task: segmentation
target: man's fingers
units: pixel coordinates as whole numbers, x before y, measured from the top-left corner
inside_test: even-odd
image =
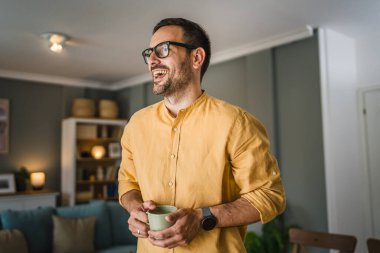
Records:
[[[181,245],[187,245],[188,243],[184,235],[178,234],[177,234],[173,231],[168,231],[168,233],[160,233],[154,234],[149,231],[149,238],[148,238],[153,245],[165,248],[170,248],[168,249],[174,248]]]
[[[137,223],[131,224],[130,223],[129,228],[132,232],[136,232],[137,234],[141,234],[148,235],[149,228],[145,223],[139,222],[135,222]]]
[[[143,207],[145,211],[154,210],[156,208],[156,204],[151,200],[147,201],[146,200],[143,204]]]
[[[131,217],[139,221],[146,223],[148,222],[148,218],[146,213],[142,211],[138,210],[131,212]]]
[[[148,223],[148,217],[146,213],[141,211],[137,213],[137,219],[142,222],[144,223]]]
[[[180,238],[177,237],[179,236],[175,236],[167,238],[163,238],[150,236],[149,239],[152,244],[159,247],[168,248],[173,248],[180,245],[181,244],[180,241],[181,241]]]
[[[142,234],[147,235],[148,233],[149,227],[146,222],[145,223],[143,218],[142,220],[144,221],[139,220],[137,216],[138,216],[138,212],[133,215],[132,214],[128,220],[129,228],[132,233],[134,233],[139,234],[136,232],[144,233]],[[147,221],[147,218],[146,219]]]
[[[165,219],[169,222],[174,222],[178,219],[184,215],[184,213],[183,209],[180,209],[176,211],[175,212],[170,214],[165,217]]]
[[[135,228],[131,227],[129,228],[132,233],[135,237],[143,238],[147,238],[148,236],[148,234],[147,233],[143,231],[138,228]]]
[[[148,235],[153,238],[160,239],[172,238],[175,234],[175,231],[171,228],[173,227],[169,227],[169,228],[159,231],[151,231],[153,230],[148,231]]]
[[[128,220],[129,225],[129,229],[132,233],[134,235],[137,237],[148,237],[148,234],[149,228],[146,223],[144,223],[135,219],[131,219],[133,220]]]

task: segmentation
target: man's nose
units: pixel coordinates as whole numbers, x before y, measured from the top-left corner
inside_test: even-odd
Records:
[[[151,66],[154,65],[159,64],[160,62],[160,58],[156,56],[158,55],[155,54],[155,52],[152,52],[148,59],[149,69],[151,69]]]

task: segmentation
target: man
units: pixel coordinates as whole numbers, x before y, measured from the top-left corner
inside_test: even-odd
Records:
[[[154,29],[149,48],[143,51],[143,56],[153,77],[153,93],[164,97],[163,101],[147,107],[134,114],[125,129],[122,139],[122,160],[119,175],[119,188],[120,204],[131,214],[128,221],[130,230],[138,239],[138,252],[156,253],[165,252],[188,252],[211,253],[222,252],[237,253],[245,252],[243,241],[246,231],[246,225],[259,221],[266,223],[284,210],[285,197],[276,160],[269,152],[269,144],[264,127],[252,116],[242,109],[211,97],[201,87],[201,81],[208,67],[211,53],[209,38],[203,29],[193,22],[179,18],[171,18],[160,21]],[[174,205],[179,209],[174,213],[165,218],[174,224],[166,230],[150,232],[146,212],[162,204]]]

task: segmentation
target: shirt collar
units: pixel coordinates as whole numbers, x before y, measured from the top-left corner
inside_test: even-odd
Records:
[[[202,90],[202,94],[191,104],[187,107],[183,109],[180,110],[177,116],[178,117],[179,115],[183,115],[183,114],[191,111],[195,108],[199,107],[202,103],[203,102],[207,99],[208,95],[206,91],[204,90]],[[162,101],[162,106],[166,113],[170,115],[172,117],[170,118],[175,118],[169,111],[166,107],[164,101]]]

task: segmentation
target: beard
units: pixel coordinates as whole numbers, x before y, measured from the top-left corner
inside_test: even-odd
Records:
[[[170,96],[180,91],[185,90],[190,83],[191,77],[191,70],[190,63],[188,55],[185,60],[180,64],[178,73],[176,76],[174,72],[170,72],[170,74],[164,84],[159,85],[155,85],[155,83],[153,83],[153,89],[152,87],[153,94],[158,95],[166,96]]]

